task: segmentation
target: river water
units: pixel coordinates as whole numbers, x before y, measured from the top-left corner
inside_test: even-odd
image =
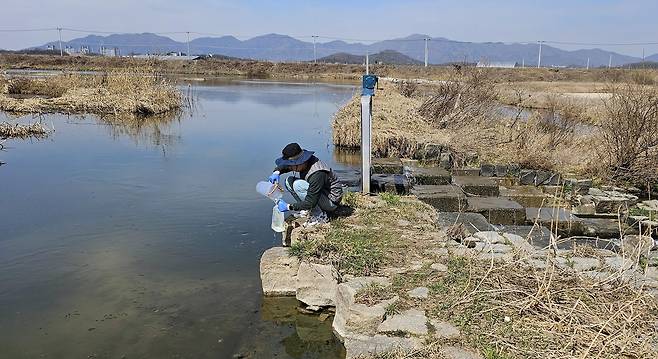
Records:
[[[0,358],[232,358],[339,358],[344,355],[341,345],[333,338],[330,321],[297,313],[295,300],[262,298],[259,276],[259,257],[266,248],[281,244],[269,228],[272,203],[255,192],[255,184],[272,173],[273,161],[288,142],[297,141],[336,168],[350,170],[349,158],[332,153],[330,123],[332,114],[354,94],[353,85],[270,83],[239,80],[192,86],[196,107],[179,118],[158,119],[127,126],[109,125],[95,117],[48,115],[41,119],[57,131],[46,140],[8,140],[0,154],[0,195]],[[20,118],[18,122],[31,122],[33,118]]]

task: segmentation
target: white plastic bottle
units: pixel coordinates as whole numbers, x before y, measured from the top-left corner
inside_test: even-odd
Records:
[[[271,228],[276,232],[280,232],[278,233],[284,232],[285,228],[284,223],[285,220],[284,215],[281,211],[279,211],[277,206],[276,204],[273,208],[272,217],[272,221]]]

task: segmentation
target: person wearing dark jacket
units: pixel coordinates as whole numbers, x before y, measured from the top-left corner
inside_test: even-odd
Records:
[[[311,216],[326,215],[321,212],[332,212],[336,210],[341,201],[343,193],[342,185],[330,167],[316,157],[313,151],[302,149],[298,143],[289,143],[282,151],[282,157],[275,160],[276,168],[269,178],[269,182],[276,183],[280,181],[280,175],[290,172],[298,172],[300,177],[290,176],[285,181],[285,188],[290,192],[297,202],[289,204],[282,200],[278,201],[278,208],[282,213],[290,210],[299,211],[311,211]]]

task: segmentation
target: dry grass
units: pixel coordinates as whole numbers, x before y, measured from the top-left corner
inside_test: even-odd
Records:
[[[71,74],[41,78],[22,78],[10,79],[6,91],[0,94],[0,110],[16,113],[50,113],[57,112],[70,114],[83,113],[89,113],[101,115],[133,115],[142,116],[166,113],[180,108],[183,103],[183,98],[180,92],[162,77],[151,67],[141,67],[109,72],[98,76]],[[22,98],[14,98],[11,94],[31,95],[36,97]]]
[[[6,122],[2,122],[0,125],[0,138],[4,139],[11,138],[42,138],[47,137],[51,130],[48,129],[39,122],[34,123],[30,124],[13,124]]]

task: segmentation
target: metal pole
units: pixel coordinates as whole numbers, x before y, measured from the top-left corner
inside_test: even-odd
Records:
[[[367,49],[366,54],[366,74],[369,74],[369,53]]]
[[[587,61],[587,65],[586,69],[589,70],[590,66],[590,59],[588,56]]]
[[[428,42],[429,38],[425,38],[425,44],[424,61],[424,66],[427,67],[428,65]]]
[[[191,56],[190,49],[190,33],[189,31],[185,33],[187,33],[187,56]]]
[[[62,33],[62,28],[57,28],[59,35],[59,42],[60,56],[63,56],[62,42],[61,31]]]
[[[313,40],[313,51],[314,63],[317,63],[317,59],[316,44],[316,39],[318,36],[316,35],[314,35],[312,36]]]
[[[612,63],[612,54],[610,54],[609,61],[608,69],[609,68],[610,70]]]
[[[361,143],[362,165],[362,191],[365,195],[370,193],[371,163],[371,134],[372,126],[371,128],[372,110],[372,96],[366,95],[361,95]]]
[[[542,47],[542,45],[543,41],[539,41],[539,49],[538,62],[538,66],[536,67],[540,68],[541,66]]]

